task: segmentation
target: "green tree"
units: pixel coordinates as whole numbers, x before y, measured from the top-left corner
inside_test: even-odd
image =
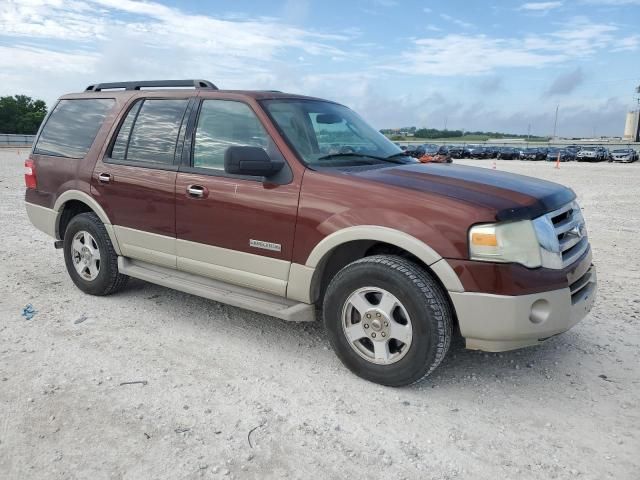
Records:
[[[10,96],[0,97],[0,133],[29,134],[35,134],[44,118],[47,112],[47,108],[45,102],[41,100],[35,100],[30,97],[23,95]]]

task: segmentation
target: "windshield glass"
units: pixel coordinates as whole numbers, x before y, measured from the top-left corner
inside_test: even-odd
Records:
[[[279,99],[275,100],[265,100],[261,102],[291,145],[309,167],[343,167],[363,165],[376,165],[388,163],[413,163],[417,161],[405,155],[403,151],[396,145],[361,119],[356,113],[344,106],[319,100]]]

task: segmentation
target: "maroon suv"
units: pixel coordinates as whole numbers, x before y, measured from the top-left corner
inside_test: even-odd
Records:
[[[316,305],[321,305],[328,338],[346,367],[366,379],[393,386],[410,384],[428,375],[445,357],[454,331],[462,334],[469,349],[500,351],[533,345],[572,327],[590,311],[596,293],[596,274],[580,208],[572,190],[553,183],[492,170],[448,164],[419,164],[345,106],[330,101],[272,91],[223,91],[203,80],[98,84],[60,98],[41,128],[26,166],[26,208],[33,225],[56,239],[55,246],[62,249],[71,280],[87,294],[104,295],[118,291],[133,277],[290,321],[314,321]]]

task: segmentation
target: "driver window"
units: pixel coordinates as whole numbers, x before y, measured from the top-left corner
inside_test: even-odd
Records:
[[[269,137],[262,125],[249,106],[242,102],[223,100],[203,100],[196,130],[193,157],[193,167],[224,170],[224,158],[227,148],[233,146],[254,146],[264,148],[266,151],[269,147]]]

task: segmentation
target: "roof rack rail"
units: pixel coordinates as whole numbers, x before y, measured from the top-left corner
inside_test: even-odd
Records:
[[[195,79],[188,79],[184,80],[162,80],[140,81],[116,82],[100,83],[88,86],[84,91],[91,91],[96,92],[104,90],[120,89],[129,90],[139,90],[142,88],[165,88],[188,87],[193,87],[197,89],[211,89],[218,90],[218,88],[211,82],[207,80]]]

